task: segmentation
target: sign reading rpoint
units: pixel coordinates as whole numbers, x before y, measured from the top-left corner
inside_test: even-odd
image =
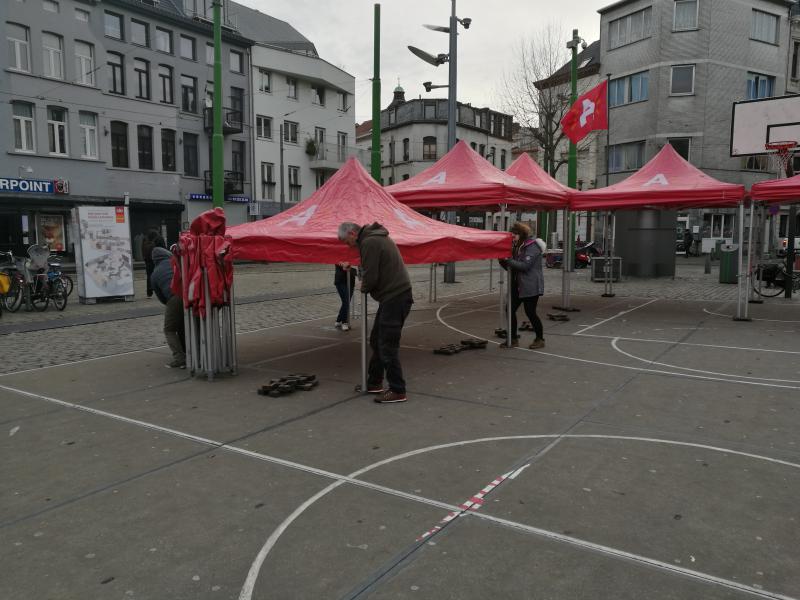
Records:
[[[69,194],[69,181],[58,179],[52,180],[42,180],[28,179],[8,178],[0,177],[0,192],[33,193],[43,194],[62,195]]]

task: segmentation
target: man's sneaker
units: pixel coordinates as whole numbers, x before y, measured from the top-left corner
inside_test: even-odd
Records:
[[[382,394],[385,390],[381,381],[377,383],[367,383],[367,393]]]
[[[407,398],[405,393],[401,393],[395,392],[391,390],[387,390],[373,399],[377,403],[397,403],[406,402]]]
[[[335,328],[340,329],[342,327],[342,323],[338,321],[336,322],[335,323]]]
[[[545,340],[540,338],[535,340],[529,345],[529,349],[540,349],[545,347]]]
[[[171,362],[165,365],[168,368],[180,368],[182,369],[186,367],[185,359],[173,359]]]
[[[519,338],[513,338],[511,341],[511,346],[512,348],[517,347],[519,347]],[[509,347],[505,341],[500,344],[500,348],[506,349],[510,348]]]
[[[348,323],[342,323],[341,326],[341,330],[344,331],[349,331],[350,329],[350,327]]]

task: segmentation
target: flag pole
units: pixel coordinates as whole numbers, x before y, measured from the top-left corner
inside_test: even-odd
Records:
[[[604,228],[605,247],[604,250],[605,255],[604,274],[604,293],[600,296],[605,297],[614,297],[613,286],[613,273],[611,264],[611,240],[608,233],[611,231],[610,222],[612,215],[612,211],[606,211],[606,216]],[[605,156],[606,160],[605,177],[605,186],[609,187],[610,157],[610,87],[611,73],[606,73],[606,110],[607,114],[606,121],[606,143]]]

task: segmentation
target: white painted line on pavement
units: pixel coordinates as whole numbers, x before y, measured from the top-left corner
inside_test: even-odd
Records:
[[[753,380],[783,383],[795,383],[800,384],[800,380],[791,380],[770,378],[749,376],[717,372],[706,370],[695,369],[687,367],[649,360],[629,353],[621,349],[618,344],[619,338],[616,338],[611,341],[611,345],[614,350],[632,359],[643,362],[647,364],[660,366],[673,369],[679,369],[694,372],[723,377]]]
[[[345,340],[346,341],[339,341],[329,344],[318,346],[300,351],[298,351],[271,358],[260,360],[256,362],[244,364],[245,367],[254,367],[259,365],[306,354],[329,348],[346,344],[349,341]]]
[[[785,323],[800,323],[800,320],[779,320],[775,319],[755,318],[751,318],[752,321],[774,322]],[[710,315],[733,319],[734,315],[727,315],[720,313],[714,312],[704,308],[703,311]],[[786,308],[786,306],[782,306],[782,308]]]
[[[628,310],[620,312],[618,314],[594,324],[583,328],[573,334],[574,335],[579,335],[588,330],[598,326],[639,309],[647,306],[653,303],[658,301],[658,299],[654,299]]]
[[[800,351],[781,350],[760,348],[732,346],[724,345],[707,344],[683,342],[658,339],[626,337],[594,334],[580,334],[581,337],[586,337],[611,340],[616,339],[626,341],[667,344],[709,348],[725,349],[740,350],[750,352],[782,353],[787,354],[800,354]]]

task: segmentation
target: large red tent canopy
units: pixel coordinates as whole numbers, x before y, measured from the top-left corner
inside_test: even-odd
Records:
[[[754,184],[751,189],[750,195],[753,200],[763,201],[769,204],[787,204],[800,202],[800,174],[789,178],[764,181]]]
[[[532,185],[540,189],[548,190],[566,195],[570,194],[572,190],[559,182],[551,176],[526,153],[522,153],[506,170],[506,173],[524,182]]]
[[[666,144],[659,153],[638,171],[623,181],[607,187],[572,193],[571,206],[572,210],[630,210],[651,208],[672,209],[695,207],[712,207],[735,206],[745,197],[745,188],[741,185],[722,182],[707,175],[692,165],[678,154],[670,144]]]
[[[384,188],[402,203],[416,209],[451,209],[465,208],[494,210],[501,205],[526,208],[556,209],[565,207],[569,196],[563,191],[555,188],[534,186],[503,172],[495,167],[462,140],[457,143],[450,151],[430,167],[409,179]]]
[[[289,209],[268,219],[242,224],[228,228],[227,232],[233,239],[234,259],[285,262],[305,262],[331,264],[343,261],[358,262],[358,252],[338,240],[338,226],[345,221],[367,224],[377,221],[387,228],[391,237],[398,246],[406,263],[413,264],[497,258],[510,256],[511,238],[509,233],[485,231],[446,224],[426,217],[397,201],[372,179],[356,160],[351,158],[329,181],[310,197]]]

